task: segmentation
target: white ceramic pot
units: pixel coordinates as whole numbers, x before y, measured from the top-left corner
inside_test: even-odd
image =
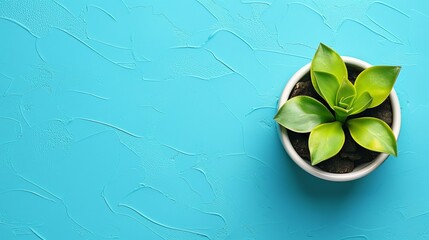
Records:
[[[356,166],[352,172],[343,174],[326,172],[316,166],[312,166],[309,161],[302,159],[297,153],[291,144],[285,128],[279,126],[280,135],[281,141],[290,158],[302,169],[316,177],[330,181],[336,181],[340,182],[345,181],[351,181],[365,176],[373,171],[387,159],[389,155],[388,154],[380,153],[373,161]],[[311,63],[308,63],[299,70],[290,78],[285,87],[279,100],[278,107],[279,108],[287,101],[291,92],[295,85],[303,76],[309,72]],[[391,90],[390,97],[393,114],[393,118],[392,129],[397,140],[399,135],[401,123],[401,116],[399,100],[394,89]],[[343,56],[342,57],[347,66],[353,66],[357,68],[365,69],[371,66],[370,64],[359,59]]]

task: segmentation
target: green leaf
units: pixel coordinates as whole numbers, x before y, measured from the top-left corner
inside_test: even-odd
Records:
[[[335,76],[329,73],[323,72],[314,71],[314,74],[317,84],[319,87],[321,94],[322,97],[324,98],[331,108],[335,105],[336,97],[339,86],[340,88],[339,82]]]
[[[337,121],[341,122],[345,122],[346,118],[350,115],[349,112],[350,111],[338,106],[334,106],[333,108],[335,112],[336,116],[335,116]]]
[[[341,101],[344,101],[344,99],[348,99],[347,104],[349,106],[353,100],[356,93],[355,87],[353,85],[346,77],[342,82],[339,88],[338,89],[336,97],[336,105],[339,106]]]
[[[315,78],[314,73],[315,71],[329,73],[333,75],[337,78],[339,82],[348,76],[346,67],[344,62],[341,58],[339,54],[332,49],[325,45],[321,43],[320,44],[313,58],[311,65],[311,78],[313,86],[320,96],[321,92]]]
[[[357,114],[362,112],[368,108],[371,103],[373,98],[371,96],[368,92],[364,92],[358,97],[356,99],[353,103],[351,109],[350,115]]]
[[[390,127],[383,121],[379,119],[370,117],[363,117],[361,118],[351,119],[347,121],[347,125],[349,129],[350,133],[352,137],[358,144],[367,149],[378,152],[382,152],[397,156],[397,145],[395,137]]]
[[[311,131],[309,139],[309,147],[311,159],[311,164],[315,165],[336,155],[341,149],[345,141],[345,136],[340,122],[336,121],[335,122],[322,124],[316,127]]]
[[[381,104],[389,95],[400,71],[401,67],[397,66],[376,66],[365,69],[362,73],[360,73],[355,82],[355,86],[358,97],[365,92],[369,93],[373,99],[371,105],[370,103],[369,108],[375,107]]]
[[[349,108],[351,105],[354,99],[355,95],[352,95],[348,97],[344,97],[340,99],[339,103],[340,107],[342,105],[344,105],[346,109],[350,109]]]
[[[334,117],[330,111],[321,103],[315,99],[308,96],[297,96],[290,99],[280,108],[278,112],[274,118],[279,124],[288,129],[297,132],[301,133],[310,132],[312,129],[320,124],[332,121],[334,120]]]

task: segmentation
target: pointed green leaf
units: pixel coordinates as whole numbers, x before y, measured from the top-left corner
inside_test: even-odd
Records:
[[[329,73],[323,72],[314,71],[314,75],[318,86],[320,90],[322,98],[324,98],[331,108],[335,105],[336,97],[339,86],[339,82],[335,76]]]
[[[311,164],[315,165],[336,155],[341,149],[345,141],[345,136],[340,122],[336,121],[335,122],[322,124],[316,127],[311,131],[309,139],[309,147],[311,159]]]
[[[337,107],[339,105],[341,100],[348,99],[348,106],[353,101],[355,94],[356,96],[356,91],[353,85],[349,80],[345,78],[342,82],[339,88],[338,89],[336,97],[336,103]]]
[[[368,92],[365,92],[358,97],[356,99],[353,103],[351,109],[350,115],[357,114],[362,112],[368,108],[371,103],[373,98],[372,98]]]
[[[381,104],[389,95],[400,71],[401,67],[397,66],[376,66],[365,69],[362,73],[360,73],[355,82],[355,86],[358,97],[365,92],[369,93],[373,99],[371,104],[370,104],[369,108],[375,107]]]
[[[288,129],[299,133],[310,132],[312,129],[320,124],[335,120],[330,111],[321,103],[315,99],[308,96],[297,96],[290,99],[280,108],[278,112],[274,118],[279,124]]]
[[[320,44],[313,58],[311,65],[311,78],[313,86],[320,96],[321,92],[315,78],[314,73],[316,71],[329,73],[333,75],[340,81],[348,76],[346,67],[344,62],[341,58],[339,54],[332,49],[325,45],[321,43]]]
[[[349,129],[350,133],[352,137],[358,144],[367,149],[378,152],[382,152],[397,156],[397,145],[395,137],[390,127],[383,121],[379,119],[370,117],[363,117],[361,118],[351,119],[347,121],[347,125]]]

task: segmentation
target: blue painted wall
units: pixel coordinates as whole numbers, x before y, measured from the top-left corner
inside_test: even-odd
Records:
[[[427,150],[428,95],[429,35],[429,5],[427,1],[327,0],[323,1],[237,0],[130,1],[0,0],[0,239],[198,239],[429,239],[429,164]],[[342,54],[360,58],[377,65],[386,64],[404,66],[395,86],[402,106],[403,121],[397,158],[392,157],[376,171],[363,179],[347,183],[332,183],[316,179],[298,168],[286,155],[280,143],[273,118],[278,98],[289,77],[312,58],[319,41],[330,45]]]

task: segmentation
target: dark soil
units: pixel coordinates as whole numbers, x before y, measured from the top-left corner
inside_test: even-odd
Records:
[[[345,137],[345,144],[338,154],[331,158],[318,164],[318,167],[325,171],[333,173],[347,173],[352,171],[358,165],[372,161],[379,153],[365,149],[355,142],[350,135],[348,129],[344,129]],[[392,125],[392,109],[389,97],[382,104],[374,108],[368,109],[360,114],[352,116],[348,118],[353,118],[366,116],[379,118],[384,121],[390,126]],[[294,87],[289,98],[300,95],[305,95],[313,97],[323,103],[327,108],[331,110],[329,106],[317,93],[314,89],[311,82],[310,73],[308,73]],[[297,133],[287,130],[288,135],[293,146],[299,155],[304,159],[309,161],[310,157],[308,143],[309,133],[304,134],[300,133]],[[348,67],[349,80],[353,82],[362,70],[352,68]]]

